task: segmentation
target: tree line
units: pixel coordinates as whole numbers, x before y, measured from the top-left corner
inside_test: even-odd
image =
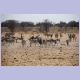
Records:
[[[33,23],[35,22],[30,22],[24,21],[20,22],[16,20],[7,20],[3,22],[1,22],[1,27],[8,27],[12,33],[15,29],[15,27],[23,27],[21,28],[28,27],[40,27],[40,31],[45,30],[47,32],[48,32],[50,27],[52,27],[57,26],[61,28],[64,27],[66,31],[67,26],[68,27],[71,27],[73,30],[73,27],[77,27],[79,30],[79,22],[73,21],[68,22],[68,23],[61,21],[59,23],[55,23],[51,21],[50,21],[47,19],[46,18],[43,22],[39,22],[35,24]]]

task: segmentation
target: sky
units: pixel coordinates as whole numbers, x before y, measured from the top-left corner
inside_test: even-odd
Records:
[[[63,21],[67,23],[70,21],[74,20],[75,21],[79,21],[79,14],[2,14],[1,17],[1,22],[5,21],[6,20],[18,20],[19,22],[24,21],[30,21],[35,23],[39,22],[43,22],[45,19],[49,19],[48,20],[53,22],[58,23],[61,21]]]

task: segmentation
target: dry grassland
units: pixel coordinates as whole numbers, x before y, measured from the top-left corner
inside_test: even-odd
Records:
[[[45,46],[41,47],[38,47],[38,44],[35,48],[34,43],[31,48],[29,43],[31,43],[28,40],[29,36],[34,34],[35,37],[38,34],[44,38],[46,37],[41,33],[39,31],[38,33],[30,31],[26,32],[27,33],[22,32],[16,32],[14,36],[19,37],[20,37],[20,34],[23,33],[24,39],[26,40],[26,44],[24,48],[23,46],[22,48],[21,41],[18,40],[18,43],[14,43],[13,45],[9,45],[8,43],[6,44],[5,42],[1,43],[1,65],[4,66],[79,66],[79,37],[78,37],[79,35],[77,29],[72,29],[75,31],[71,31],[71,28],[69,31],[72,32],[74,32],[76,34],[77,38],[77,40],[75,41],[70,42],[70,44],[71,45],[67,46],[65,41],[68,39],[68,34],[67,36],[68,31],[67,31],[65,32],[67,33],[63,32],[63,37],[61,38],[61,42],[54,46],[54,44],[46,47]],[[56,28],[52,29],[50,28],[51,33],[53,30],[53,37],[51,38],[55,39],[55,38],[54,34],[59,32],[57,30],[59,29],[54,29]],[[3,31],[1,36],[4,36],[5,35],[5,31],[4,33]],[[62,52],[60,51],[60,47],[62,47]],[[33,30],[35,30],[34,28]]]

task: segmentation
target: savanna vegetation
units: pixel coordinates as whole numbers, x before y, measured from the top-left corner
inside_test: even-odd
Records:
[[[43,32],[41,33],[45,32],[47,33],[48,32],[58,32],[56,31],[66,32],[70,31],[74,32],[78,32],[79,30],[79,22],[73,21],[68,22],[68,23],[61,21],[58,23],[53,22],[48,20],[49,19],[45,19],[43,22],[39,22],[35,24],[33,23],[35,22],[30,22],[26,21],[24,22],[20,22],[16,20],[7,20],[1,23],[2,30],[0,31],[5,32],[9,32],[7,31],[14,32],[18,32],[22,31],[25,32],[32,31]]]

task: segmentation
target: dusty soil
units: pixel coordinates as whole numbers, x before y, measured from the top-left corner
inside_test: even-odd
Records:
[[[79,42],[78,33],[75,33],[77,37],[77,40],[75,41],[70,42],[69,46],[67,46],[65,41],[66,41],[67,38],[68,40],[67,32],[65,35],[63,32],[63,38],[62,36],[61,41],[61,42],[57,44],[59,45],[53,45],[55,44],[45,47],[46,46],[40,47],[37,45],[38,46],[34,46],[34,43],[31,48],[28,40],[28,39],[30,36],[29,32],[28,34],[23,33],[23,35],[26,41],[26,43],[25,47],[22,47],[21,41],[18,41],[18,43],[15,43],[11,45],[10,43],[10,45],[5,43],[5,42],[0,45],[2,45],[1,48],[1,65],[4,66],[79,66]],[[17,37],[21,37],[20,36],[21,33],[15,33],[16,38]],[[39,33],[41,37],[42,36],[44,38],[45,38],[43,34]],[[38,34],[34,33],[34,37],[35,36]],[[2,35],[3,37],[5,33],[2,33]],[[52,38],[55,39],[54,34]],[[62,51],[61,52],[60,47],[62,47]],[[33,34],[32,32],[31,35]]]

